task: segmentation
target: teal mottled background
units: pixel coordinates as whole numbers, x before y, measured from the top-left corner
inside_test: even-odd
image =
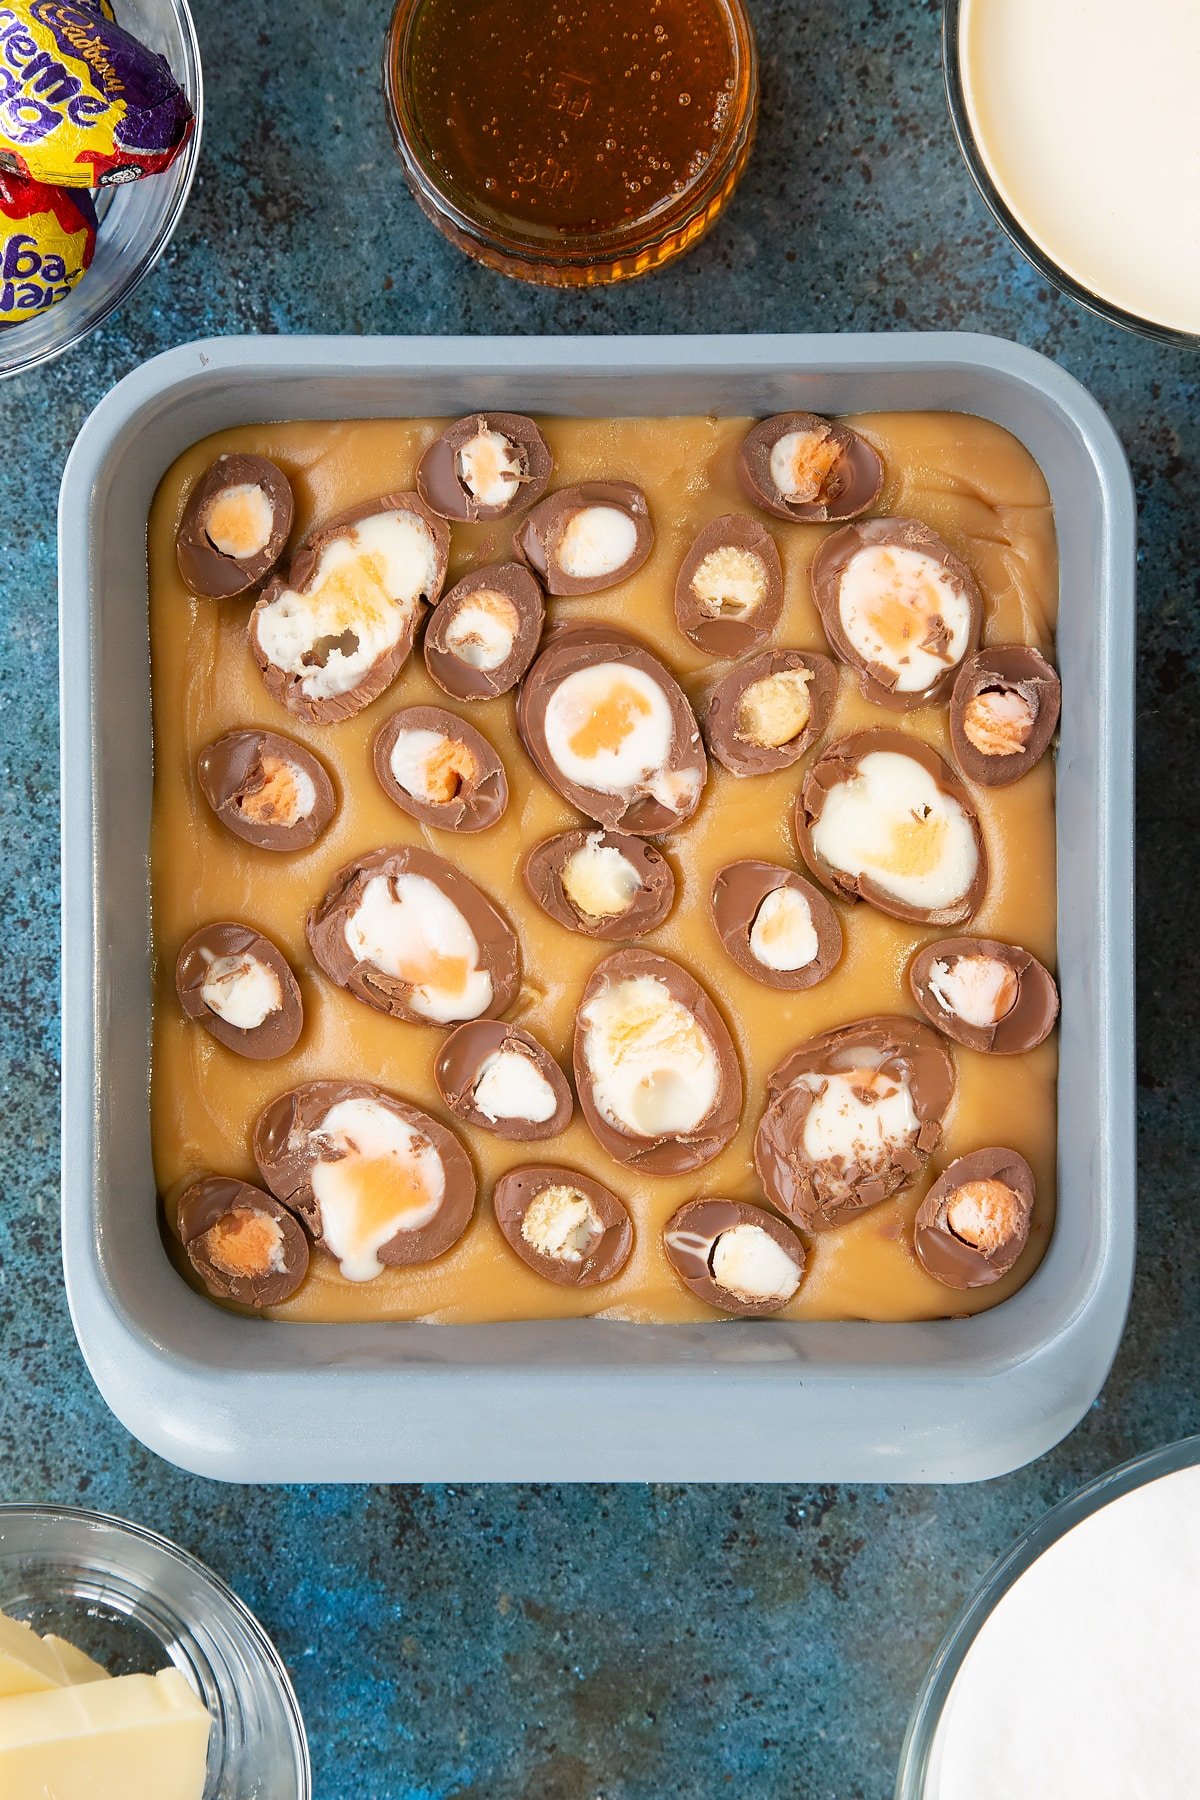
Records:
[[[1047,288],[998,234],[957,157],[942,98],[938,6],[926,0],[752,0],[764,57],[763,117],[756,155],[732,207],[708,240],[674,268],[628,288],[580,294],[536,293],[467,263],[421,219],[404,191],[385,126],[376,77],[386,17],[380,0],[198,0],[209,108],[199,179],[176,243],[124,313],[61,363],[0,387],[0,756],[0,1096],[0,1499],[76,1501],[130,1515],[177,1538],[225,1576],[265,1620],[293,1671],[309,1727],[319,1800],[703,1800],[720,1795],[885,1800],[909,1708],[941,1630],[996,1553],[1052,1501],[1121,1458],[1200,1427],[1195,1377],[1200,1280],[1194,1248],[1199,1155],[1196,886],[1200,363],[1102,324]],[[1111,1381],[1081,1427],[1054,1453],[1018,1475],[970,1489],[708,1487],[228,1489],[183,1475],[142,1450],[105,1411],[77,1354],[61,1289],[57,1245],[57,761],[54,510],[62,463],[85,414],[110,384],[150,354],[200,334],[233,332],[584,332],[934,328],[998,331],[1046,352],[1097,392],[1129,448],[1140,500],[1139,736],[1141,1257],[1131,1325]]]

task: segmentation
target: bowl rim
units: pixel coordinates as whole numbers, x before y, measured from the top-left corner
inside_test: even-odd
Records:
[[[960,153],[977,190],[991,214],[1014,245],[1042,277],[1093,314],[1128,331],[1157,342],[1200,349],[1200,334],[1147,319],[1111,302],[1065,271],[1024,227],[1003,198],[986,165],[970,120],[959,56],[960,25],[966,0],[944,0],[942,20],[942,58],[945,90],[950,119]]]
[[[953,1686],[976,1639],[999,1602],[1039,1558],[1080,1523],[1119,1498],[1158,1479],[1200,1463],[1200,1433],[1139,1454],[1102,1473],[1056,1503],[1020,1535],[1010,1548],[994,1561],[946,1631],[924,1677],[905,1732],[893,1800],[926,1800],[925,1785],[934,1744]]]
[[[220,1575],[189,1551],[157,1531],[113,1513],[68,1504],[0,1502],[0,1547],[4,1541],[6,1521],[17,1519],[44,1520],[69,1520],[113,1533],[119,1538],[130,1538],[147,1545],[200,1577],[229,1608],[271,1672],[292,1728],[300,1780],[297,1800],[309,1800],[312,1790],[311,1761],[302,1711],[288,1670],[272,1637],[250,1607]]]
[[[169,0],[179,20],[184,44],[184,66],[174,74],[185,92],[194,114],[192,129],[179,154],[183,176],[146,249],[111,296],[94,315],[81,320],[61,336],[10,362],[0,355],[0,382],[56,360],[89,336],[123,306],[159,262],[174,235],[187,204],[197,171],[203,128],[204,102],[203,69],[198,36],[188,0]],[[11,333],[22,331],[19,323],[0,333],[0,352],[13,340]],[[174,163],[160,174],[164,175],[174,168]],[[140,179],[157,180],[159,176],[147,176]]]

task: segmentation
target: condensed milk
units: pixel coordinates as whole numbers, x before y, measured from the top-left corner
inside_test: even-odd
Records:
[[[1196,111],[1200,82],[1200,9],[1195,0],[1145,0],[1133,8],[1121,0],[961,0],[956,52],[967,128],[999,198],[1028,237],[1069,279],[1106,305],[1165,330],[1200,334],[1200,133]]]

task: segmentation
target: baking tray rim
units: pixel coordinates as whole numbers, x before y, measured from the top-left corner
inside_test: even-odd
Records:
[[[72,1318],[86,1362],[112,1411],[153,1450],[197,1472],[228,1479],[533,1478],[974,1479],[1003,1472],[1045,1451],[1078,1421],[1103,1384],[1123,1330],[1133,1266],[1132,877],[1133,497],[1117,434],[1086,390],[1043,356],[1007,341],[964,332],[753,337],[581,338],[216,338],[176,348],[139,367],[109,392],[84,425],[64,472],[60,511],[63,924],[63,1261]],[[190,1356],[122,1301],[109,1268],[97,1204],[101,1075],[96,809],[102,772],[96,763],[92,668],[96,617],[88,529],[112,459],[145,415],[205,383],[254,377],[268,383],[392,375],[449,381],[469,373],[510,385],[520,377],[590,382],[692,374],[819,381],[957,370],[967,387],[990,375],[1048,404],[1093,467],[1101,512],[1100,703],[1096,724],[1100,844],[1096,921],[1106,954],[1097,959],[1097,1064],[1106,1120],[1099,1251],[1050,1340],[1013,1345],[1010,1327],[1038,1308],[1051,1257],[1012,1301],[974,1320],[887,1326],[809,1322],[781,1325],[773,1348],[731,1324],[660,1327],[573,1321],[569,1343],[531,1326],[270,1326],[220,1315],[181,1284],[171,1302],[182,1323],[192,1307],[221,1320],[221,1355]],[[737,1395],[739,1413],[758,1392],[799,1437],[795,1454],[766,1447],[731,1420],[726,1445],[686,1445],[662,1420]],[[623,1446],[510,1431],[538,1408],[538,1395],[595,1410],[611,1426],[637,1423]],[[295,1416],[302,1392],[338,1370],[342,1427],[292,1439],[278,1429],[280,1413]],[[265,1330],[321,1334],[321,1369],[301,1369],[232,1353]],[[362,1426],[382,1404],[397,1405],[421,1418],[406,1444],[363,1443]],[[485,1365],[455,1352],[439,1362],[424,1358],[419,1333],[489,1338]],[[447,1406],[493,1424],[479,1455],[466,1448],[463,1430],[439,1432]],[[918,1383],[941,1388],[945,1416],[891,1414]],[[969,1443],[968,1411],[985,1392],[992,1430]],[[879,1347],[871,1359],[852,1354],[847,1346],[865,1329]],[[676,1357],[668,1366],[652,1353],[667,1332]],[[959,410],[989,414],[978,393]],[[309,416],[348,416],[321,404]]]

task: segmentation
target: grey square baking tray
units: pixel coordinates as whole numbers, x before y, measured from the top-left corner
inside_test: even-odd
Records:
[[[1121,446],[1098,406],[1071,377],[1029,350],[978,335],[513,339],[223,339],[194,343],[157,357],[120,382],[85,423],[64,473],[60,512],[63,918],[63,1253],[68,1297],[82,1351],[105,1400],[129,1430],[160,1455],[203,1475],[242,1481],[556,1479],[961,1481],[997,1475],[1042,1454],[1072,1428],[1097,1395],[1116,1351],[1127,1307],[1134,1250],[1132,843],[1134,500]],[[150,1013],[148,839],[152,779],[145,540],[148,508],[160,475],[184,448],[215,429],[260,420],[448,415],[500,408],[562,415],[950,409],[983,415],[1012,430],[1043,467],[1056,508],[1061,564],[1059,655],[1064,687],[1058,794],[1061,1045],[1058,1221],[1047,1256],[1029,1283],[1001,1307],[970,1320],[906,1324],[776,1322],[650,1326],[600,1321],[464,1326],[411,1323],[345,1326],[269,1323],[227,1315],[190,1291],[173,1270],[158,1239],[147,1098]]]

